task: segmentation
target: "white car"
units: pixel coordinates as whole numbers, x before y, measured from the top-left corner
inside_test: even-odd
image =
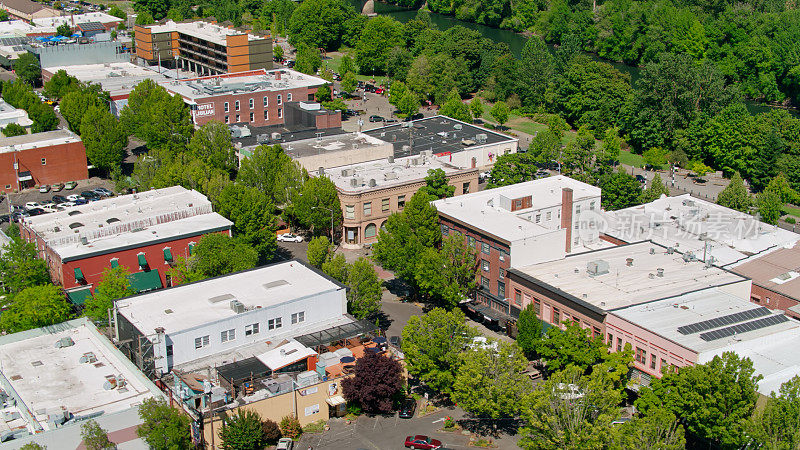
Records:
[[[52,204],[48,204],[50,205],[43,205],[42,208],[45,212],[50,213],[54,212],[63,211],[64,209],[63,207],[56,205]]]
[[[76,194],[71,194],[66,197],[69,201],[74,202],[78,200],[84,198],[80,195]]]
[[[294,446],[294,443],[292,439],[288,438],[281,438],[278,442],[276,448],[276,450],[292,450]]]
[[[67,208],[76,206],[76,203],[75,203],[71,201],[67,201],[60,204],[58,205],[63,208]]]
[[[303,242],[303,237],[301,236],[290,233],[285,233],[277,236],[277,240],[281,242]]]
[[[25,208],[28,210],[29,210],[42,207],[42,205],[37,202],[33,201],[32,202],[28,202],[25,204]]]

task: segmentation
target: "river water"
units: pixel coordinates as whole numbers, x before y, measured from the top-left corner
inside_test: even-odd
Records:
[[[515,57],[519,58],[522,50],[528,38],[522,34],[507,30],[490,27],[460,20],[453,17],[431,12],[430,17],[431,23],[441,30],[445,30],[454,26],[459,25],[479,32],[485,37],[497,42],[506,43]],[[410,21],[416,16],[417,11],[404,8],[398,6],[380,2],[375,2],[375,13],[391,17],[403,23]],[[592,58],[608,63],[620,71],[630,75],[632,84],[640,78],[641,68],[617,62],[603,60],[590,53],[586,54]],[[757,102],[745,101],[747,108],[752,114],[770,111],[771,107]],[[357,11],[361,11],[366,0],[350,0]],[[792,114],[797,115],[797,110],[790,110]]]

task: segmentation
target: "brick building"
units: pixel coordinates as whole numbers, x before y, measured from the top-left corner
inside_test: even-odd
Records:
[[[191,255],[193,246],[203,235],[211,233],[230,233],[232,223],[212,210],[211,202],[202,194],[176,186],[167,188],[110,198],[71,208],[67,211],[52,213],[29,218],[22,225],[21,234],[25,239],[35,244],[42,258],[46,261],[53,281],[63,286],[72,300],[78,304],[94,289],[106,268],[122,266],[128,269],[132,287],[140,292],[172,285],[167,271],[179,258]]]
[[[251,71],[189,79],[160,83],[170,94],[179,95],[189,105],[194,123],[199,127],[213,119],[228,124],[246,124],[256,127],[279,125],[284,124],[290,107],[287,103],[314,101],[317,88],[328,83],[323,79],[287,69],[268,70],[260,69]],[[323,125],[336,127],[341,124],[340,112],[331,112],[324,114],[318,111],[314,115]],[[301,107],[295,104],[294,108]]]
[[[789,316],[800,320],[800,242],[793,245],[775,248],[770,251],[752,258],[740,264],[730,266],[732,271],[752,279],[753,283],[751,298],[752,302],[768,308],[784,311]]]
[[[0,175],[0,186],[4,192],[11,192],[40,185],[87,179],[88,175],[87,161],[85,148],[80,138],[75,134],[67,130],[57,130],[47,132],[0,138]]]
[[[134,27],[136,44],[136,55],[140,60],[149,65],[156,64],[174,68],[176,63],[181,69],[204,75],[215,75],[273,68],[272,40],[269,35],[259,36],[203,21],[177,23],[170,20],[163,24]]]

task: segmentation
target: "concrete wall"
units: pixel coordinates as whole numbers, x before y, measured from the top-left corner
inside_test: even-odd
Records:
[[[479,168],[492,167],[498,156],[509,153],[516,153],[518,149],[518,141],[512,141],[501,143],[470,148],[465,149],[460,152],[449,154],[447,158],[443,158],[443,160],[458,167],[467,168]]]
[[[328,152],[322,148],[319,154],[307,156],[293,159],[309,172],[317,172],[320,167],[330,168],[387,158],[393,155],[393,146],[389,143],[385,143],[377,146],[362,147],[343,151]],[[281,144],[285,149],[293,144]]]
[[[91,64],[109,63],[122,62],[130,62],[130,57],[131,45],[127,44],[127,50],[123,50],[124,44],[119,41],[110,41],[108,42],[98,42],[86,44],[69,44],[45,47],[30,47],[29,50],[37,55],[43,68],[59,66]]]
[[[510,250],[512,266],[517,267],[521,267],[533,264],[560,259],[566,256],[565,247],[566,234],[567,229],[555,229],[549,233],[532,236],[511,242]]]
[[[12,192],[26,185],[20,186],[17,175],[18,172],[30,172],[33,180],[25,182],[30,187],[43,184],[52,184],[62,182],[88,179],[87,159],[83,142],[75,142],[12,152],[0,153],[0,189],[4,192]],[[18,171],[14,167],[15,161],[18,165]]]
[[[800,304],[798,300],[765,287],[753,283],[752,287],[750,299],[752,302],[768,308],[785,311],[788,316],[798,319],[800,319],[800,314],[788,309],[799,304]]]

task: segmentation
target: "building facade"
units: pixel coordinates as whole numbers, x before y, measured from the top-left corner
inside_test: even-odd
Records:
[[[4,192],[12,192],[44,184],[51,184],[88,179],[88,167],[85,148],[80,138],[75,134],[67,130],[56,130],[47,132],[10,137],[0,138],[0,165],[5,168],[0,171],[0,185]]]
[[[732,271],[752,279],[753,285],[750,298],[752,302],[770,309],[783,311],[790,317],[800,319],[800,270],[797,265],[800,260],[800,242],[793,245],[774,248],[762,254],[758,254],[740,263],[729,266]]]
[[[167,21],[164,25],[134,26],[137,58],[149,65],[158,64],[163,66],[174,67],[176,63],[180,68],[203,75],[215,75],[273,68],[272,41],[270,35],[258,36],[204,21],[181,23]]]
[[[52,8],[45,7],[40,3],[29,0],[3,0],[0,4],[0,9],[6,10],[11,18],[19,19],[29,23],[33,23],[35,19],[54,17],[60,15],[60,12]]]

